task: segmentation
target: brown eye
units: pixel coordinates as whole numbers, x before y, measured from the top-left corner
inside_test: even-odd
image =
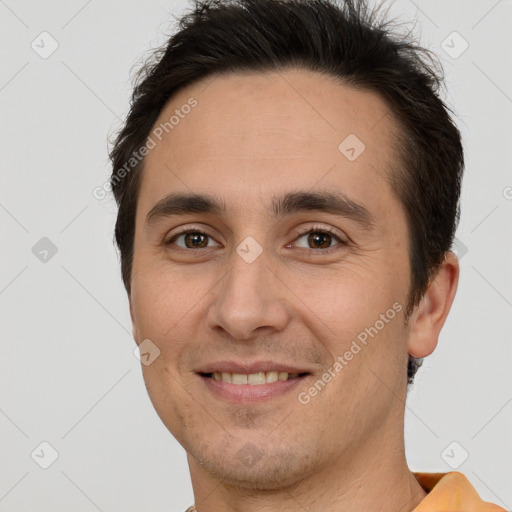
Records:
[[[191,248],[206,247],[208,244],[206,235],[199,233],[186,233],[184,237],[186,247]]]
[[[208,235],[204,233],[195,231],[187,231],[174,236],[170,240],[166,242],[166,245],[173,245],[175,242],[178,247],[186,249],[199,249],[218,246],[214,240]],[[180,240],[180,243],[176,242]]]
[[[315,249],[328,251],[330,249],[338,245],[345,245],[346,243],[336,234],[325,228],[310,228],[309,230],[300,234],[295,243],[299,247],[307,249]]]
[[[317,232],[308,234],[308,242],[312,248],[325,248],[329,247],[332,240],[331,234],[326,233]]]

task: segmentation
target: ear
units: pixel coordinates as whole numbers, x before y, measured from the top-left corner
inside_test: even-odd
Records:
[[[138,335],[133,312],[133,307],[132,303],[131,296],[128,297],[129,302],[129,306],[130,314],[132,325],[132,335],[136,343],[138,344]]]
[[[431,354],[437,346],[438,338],[452,305],[457,289],[459,274],[459,261],[453,252],[448,251],[437,273],[431,279],[422,299],[413,312],[409,321],[409,331],[408,352],[412,357],[422,358]]]

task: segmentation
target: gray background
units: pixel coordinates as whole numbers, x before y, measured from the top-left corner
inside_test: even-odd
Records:
[[[0,360],[0,511],[181,511],[193,501],[184,450],[164,428],[148,399],[134,348],[127,300],[120,278],[118,258],[112,242],[116,208],[111,196],[97,201],[92,190],[108,180],[107,136],[115,133],[128,110],[131,68],[162,42],[173,27],[171,13],[178,14],[189,6],[186,2],[73,0],[61,1],[0,0],[0,97],[1,125],[0,222],[3,247],[0,270],[0,321],[2,350]],[[454,108],[465,143],[467,163],[462,199],[462,217],[457,236],[462,269],[459,290],[436,352],[424,362],[408,399],[406,413],[406,444],[408,460],[412,471],[463,471],[485,499],[512,509],[512,383],[510,379],[512,299],[512,235],[512,189],[510,127],[512,107],[511,52],[512,0],[397,1],[390,11],[405,21],[417,19],[416,36],[442,58],[447,78],[446,102]],[[53,39],[59,44],[57,50],[45,59],[39,55],[50,50]]]

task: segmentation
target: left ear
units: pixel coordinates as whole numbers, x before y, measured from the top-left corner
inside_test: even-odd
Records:
[[[408,344],[408,352],[412,357],[422,358],[431,354],[437,346],[439,334],[444,324],[453,302],[457,288],[459,275],[459,261],[453,252],[448,251],[437,273],[432,277],[422,299],[413,312],[409,321],[410,334]]]
[[[132,326],[132,334],[133,338],[137,345],[139,344],[138,340],[138,336],[135,319],[133,311],[133,306],[131,298],[131,296],[128,297],[129,303],[129,307],[130,315]]]

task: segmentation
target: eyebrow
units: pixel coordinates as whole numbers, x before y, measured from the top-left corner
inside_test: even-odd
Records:
[[[296,192],[290,192],[282,196],[271,198],[271,212],[274,217],[281,217],[307,211],[321,211],[353,220],[365,229],[371,229],[374,224],[374,219],[370,212],[361,204],[354,201],[339,191],[321,191],[309,192],[300,191]],[[146,216],[145,225],[149,226],[164,218],[176,215],[183,215],[195,213],[212,214],[219,216],[225,216],[226,209],[224,202],[209,194],[183,193],[170,193],[157,202]]]

